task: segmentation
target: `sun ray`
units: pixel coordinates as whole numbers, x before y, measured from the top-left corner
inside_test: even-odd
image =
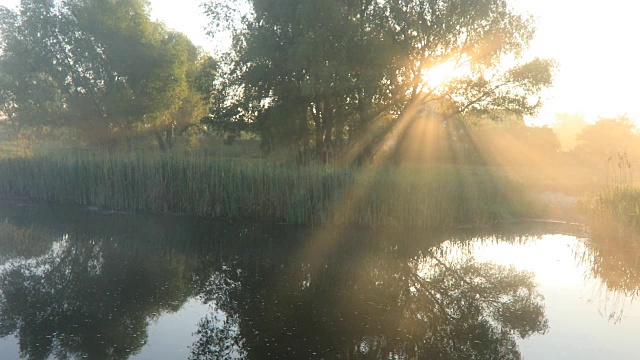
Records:
[[[455,79],[462,78],[471,74],[471,69],[469,65],[469,56],[463,55],[456,59],[451,59],[426,69],[421,72],[422,82],[422,92],[435,92],[439,88]]]

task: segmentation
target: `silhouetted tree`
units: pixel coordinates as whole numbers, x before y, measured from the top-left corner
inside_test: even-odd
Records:
[[[558,114],[556,117],[556,123],[552,127],[562,145],[564,150],[573,150],[577,144],[577,135],[588,125],[585,121],[584,114]]]
[[[634,122],[626,116],[622,116],[614,118],[600,118],[595,124],[587,126],[577,135],[578,144],[575,149],[577,153],[590,160],[594,166],[615,168],[619,165],[626,167],[628,165],[623,157],[634,162],[640,160],[638,156],[640,153],[640,139],[636,131],[636,126]]]
[[[242,0],[231,2],[212,0],[205,5],[212,22],[212,32],[224,30],[233,32],[234,45],[226,60],[230,69],[223,83],[228,95],[224,101],[218,101],[209,125],[222,130],[249,129],[260,134],[265,147],[285,146],[326,157],[349,140],[354,150],[367,153],[401,119],[412,119],[418,110],[427,106],[436,108],[438,113],[448,118],[458,114],[484,114],[497,110],[532,115],[540,106],[539,90],[551,84],[553,62],[540,59],[522,62],[507,70],[502,67],[502,59],[519,57],[534,34],[531,18],[514,13],[506,0],[443,1],[401,0],[380,1],[294,0],[247,0],[250,12],[242,16]],[[449,81],[434,83],[430,70],[444,64],[445,75],[452,75]]]

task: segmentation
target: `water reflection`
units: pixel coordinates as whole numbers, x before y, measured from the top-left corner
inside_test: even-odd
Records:
[[[531,274],[495,265],[479,263],[468,257],[460,261],[443,256],[441,247],[428,248],[412,257],[407,257],[406,251],[376,241],[376,246],[361,245],[345,251],[325,267],[316,266],[311,258],[303,262],[272,262],[267,259],[260,261],[269,270],[258,273],[235,271],[244,265],[238,262],[212,277],[213,286],[206,288],[204,298],[215,303],[225,314],[225,321],[216,321],[211,316],[200,322],[198,341],[193,348],[192,359],[232,357],[253,359],[266,358],[386,358],[407,359],[422,358],[445,359],[516,359],[521,357],[514,337],[525,338],[535,333],[543,333],[547,328],[542,299],[535,287]]]
[[[599,280],[602,285],[600,289],[600,310],[607,315],[612,322],[620,322],[623,318],[625,310],[630,307],[632,303],[640,297],[640,248],[639,244],[640,234],[631,234],[627,232],[622,232],[616,227],[607,232],[601,230],[591,233],[590,241],[584,243],[581,247],[577,248],[576,257],[578,261],[589,268],[589,277]]]
[[[459,241],[452,245],[452,233],[414,234],[355,230],[341,233],[335,251],[327,257],[318,256],[309,230],[253,224],[232,225],[187,218],[105,215],[74,209],[20,208],[5,205],[0,210],[0,338],[15,334],[22,356],[30,359],[63,358],[120,359],[135,358],[148,341],[148,328],[155,319],[176,311],[190,298],[210,304],[210,313],[203,313],[190,347],[191,359],[332,358],[520,359],[517,339],[548,331],[544,302],[531,273],[474,259],[473,250],[464,246],[470,240],[489,235],[475,231],[454,234]],[[533,225],[529,228],[505,229],[497,235],[502,241],[515,242],[550,231]]]
[[[32,229],[20,227],[5,220],[0,223],[0,264],[9,260],[17,258],[31,258],[43,255],[47,252],[50,246],[50,239],[47,239],[46,235],[37,232]]]
[[[108,241],[92,239],[82,239],[71,235],[54,242],[51,248],[45,255],[26,261],[8,263],[0,278],[2,293],[0,305],[0,338],[15,333],[19,339],[21,356],[31,359],[46,359],[50,354],[58,358],[87,357],[93,359],[107,358],[114,359],[125,359],[142,348],[146,342],[148,321],[161,314],[179,309],[190,295],[189,286],[184,275],[184,259],[167,257],[160,254],[151,255],[127,251]]]

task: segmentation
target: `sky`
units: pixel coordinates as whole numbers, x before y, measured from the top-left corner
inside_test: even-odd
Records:
[[[640,2],[629,0],[609,0],[605,2],[592,0],[510,0],[517,11],[533,15],[537,20],[538,31],[527,55],[555,59],[559,64],[554,87],[545,92],[545,104],[537,117],[528,119],[528,123],[538,125],[554,123],[556,113],[583,113],[587,121],[593,122],[600,116],[628,115],[640,124],[640,108],[635,103],[640,92],[634,89],[640,85],[640,68],[636,54],[635,38],[640,35],[640,22],[636,20],[640,9]],[[187,34],[194,43],[210,51],[216,51],[216,44],[206,36],[204,28],[208,22],[200,7],[201,0],[151,0],[151,15],[154,20],[162,21],[169,27]],[[16,6],[20,0],[0,0],[1,5]]]
[[[536,17],[538,31],[528,53],[542,57],[555,59],[560,65],[555,81],[554,87],[549,91],[546,103],[535,123],[546,123],[555,119],[555,113],[584,113],[587,120],[594,121],[600,116],[615,116],[619,114],[627,114],[640,124],[640,108],[636,105],[638,93],[636,87],[640,85],[640,68],[638,64],[635,38],[640,34],[640,23],[637,18],[640,2],[628,0],[611,0],[605,1],[583,0],[515,0],[514,4],[518,10],[530,13]]]

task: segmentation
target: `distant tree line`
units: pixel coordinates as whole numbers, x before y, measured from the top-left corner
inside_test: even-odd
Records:
[[[606,169],[618,175],[629,176],[640,163],[640,132],[635,122],[625,115],[613,117],[602,117],[593,123],[586,123],[583,115],[560,114],[556,123],[551,127],[546,126],[542,127],[525,126],[524,123],[496,123],[470,128],[468,137],[461,140],[463,144],[472,144],[468,147],[469,158],[476,162],[496,162],[508,165],[526,165],[577,166],[598,169]]]

